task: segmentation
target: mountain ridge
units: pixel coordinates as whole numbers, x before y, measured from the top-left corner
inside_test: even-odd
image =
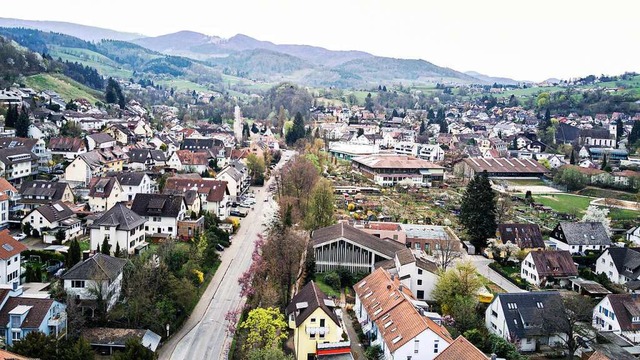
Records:
[[[36,20],[17,19],[0,17],[0,27],[7,27],[11,28],[18,27],[61,33],[73,36],[83,40],[95,42],[104,39],[120,40],[125,41],[130,41],[138,38],[145,37],[145,35],[119,31],[92,26],[60,21]]]

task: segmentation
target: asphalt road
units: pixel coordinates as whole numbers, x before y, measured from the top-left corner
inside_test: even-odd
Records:
[[[240,297],[240,287],[237,279],[250,267],[254,241],[265,229],[263,225],[272,217],[275,211],[275,203],[266,191],[273,178],[266,184],[261,188],[252,188],[256,194],[256,203],[253,210],[249,212],[248,216],[241,220],[241,225],[238,231],[234,236],[232,245],[223,252],[221,258],[221,264],[205,292],[190,317],[183,326],[160,350],[159,359],[164,360],[173,359],[178,360],[225,359],[231,339],[226,330],[227,326],[225,316],[230,310],[241,309],[245,301]],[[266,197],[269,201],[265,202]]]

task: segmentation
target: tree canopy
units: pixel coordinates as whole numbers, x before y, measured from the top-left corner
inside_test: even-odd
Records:
[[[496,218],[496,199],[486,172],[474,175],[470,181],[463,196],[460,211],[460,221],[465,228],[471,242],[478,249],[487,247],[487,239],[494,236],[497,227]]]
[[[287,324],[283,315],[278,308],[268,307],[270,308],[257,308],[250,311],[246,320],[239,325],[239,328],[248,330],[247,340],[244,345],[245,351],[250,351],[250,349],[260,349],[275,348],[279,347],[282,341],[287,338]]]

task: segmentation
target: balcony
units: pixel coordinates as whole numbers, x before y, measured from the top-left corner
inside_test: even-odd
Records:
[[[329,334],[330,330],[328,327],[312,327],[309,326],[305,327],[305,333],[308,335],[323,335],[325,336]]]
[[[66,335],[67,319],[66,312],[60,312],[49,319],[47,324],[49,328],[49,335],[53,335],[58,339],[63,337]]]

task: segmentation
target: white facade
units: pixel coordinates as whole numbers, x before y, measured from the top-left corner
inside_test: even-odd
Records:
[[[101,281],[91,280],[64,280],[64,288],[67,294],[81,300],[95,300],[97,297],[96,293],[100,293],[107,298],[107,311],[111,310],[120,296],[123,275],[121,272],[114,281],[106,280]]]
[[[0,259],[0,284],[5,284],[20,283],[20,266],[21,262],[20,254],[17,254],[8,259]]]
[[[65,169],[65,181],[75,184],[83,184],[85,185],[89,183],[93,176],[96,176],[90,166],[80,157],[76,157]]]
[[[613,283],[620,284],[625,284],[627,281],[632,280],[620,275],[608,249],[600,255],[596,261],[596,274],[604,273]]]
[[[146,194],[151,194],[154,189],[154,183],[149,176],[145,174],[142,179],[139,185],[122,185],[121,201],[133,201],[135,195],[139,193]]]
[[[146,233],[150,233],[153,234],[158,233],[167,234],[173,237],[177,237],[177,222],[184,219],[186,215],[187,211],[184,201],[181,201],[181,209],[177,217],[157,216],[146,216],[145,219],[147,220],[144,227]]]
[[[117,230],[116,226],[106,227],[108,226],[101,226],[98,228],[91,228],[90,233],[90,249],[95,250],[101,246],[105,238],[106,238],[110,246],[111,253],[114,254],[118,246],[122,251],[126,251],[130,255],[135,253],[135,248],[139,245],[145,243],[145,236],[144,225],[140,225],[140,226],[129,231]]]
[[[631,330],[622,331],[619,321],[618,315],[614,313],[613,308],[608,296],[607,296],[598,303],[593,311],[593,317],[592,325],[596,331],[610,331],[621,336],[636,345],[640,342],[640,330],[631,331]],[[635,317],[631,319],[632,324],[636,325],[640,325],[640,317]]]
[[[419,268],[416,264],[416,262],[412,262],[404,265],[401,265],[397,257],[395,257],[395,262],[398,275],[402,283],[410,289],[416,299],[421,300],[433,300],[432,296],[432,292],[439,277],[435,274],[429,271]]]
[[[520,274],[521,278],[528,282],[537,286],[539,286],[542,280],[538,274],[535,263],[530,252],[521,263],[521,272]]]
[[[3,196],[0,196],[0,229],[3,229],[9,226],[9,198],[7,197],[3,199]]]
[[[417,156],[422,159],[432,162],[439,162],[444,160],[445,151],[438,145],[424,145],[421,146]]]
[[[639,226],[632,229],[626,233],[626,237],[627,241],[633,242],[635,246],[640,246],[640,226]]]
[[[177,154],[177,152],[173,152],[171,156],[168,158],[167,162],[167,166],[170,168],[175,169],[178,171],[182,171],[183,169],[182,164]]]
[[[230,210],[230,206],[226,205],[230,202],[230,198],[226,192],[226,190],[222,200],[218,202],[212,201],[208,201],[206,194],[203,196],[201,196],[201,209],[216,215],[220,219],[226,219],[229,215]]]
[[[123,192],[122,188],[117,180],[115,180],[115,183],[108,197],[103,197],[89,196],[88,204],[91,212],[102,212],[106,211],[110,209],[117,203],[123,200]]]
[[[588,250],[601,251],[607,248],[607,245],[570,245],[564,242],[554,238],[550,237],[549,242],[553,245],[550,247],[554,247],[558,250],[563,250],[568,251],[572,254],[588,251]]]

